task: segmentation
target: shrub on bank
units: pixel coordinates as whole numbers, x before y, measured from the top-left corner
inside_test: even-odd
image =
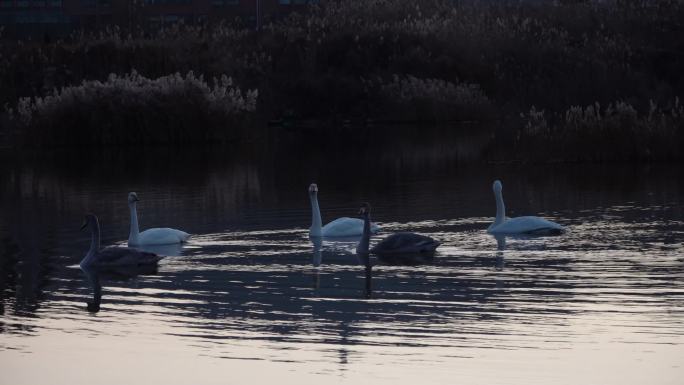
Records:
[[[201,142],[226,140],[239,135],[244,118],[255,111],[258,94],[258,90],[251,90],[244,93],[232,84],[232,79],[225,76],[207,83],[202,76],[196,76],[191,72],[184,76],[177,73],[150,80],[134,71],[121,77],[112,73],[106,81],[84,81],[78,86],[65,87],[44,97],[29,97],[20,99],[16,111],[12,111],[13,117],[22,128],[27,142],[39,145],[93,144],[107,145]]]

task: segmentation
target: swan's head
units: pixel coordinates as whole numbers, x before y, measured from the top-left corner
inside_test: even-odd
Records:
[[[130,192],[128,195],[128,201],[129,205],[139,201],[139,200],[136,193],[134,192]]]
[[[91,229],[93,228],[97,228],[98,224],[98,220],[96,216],[91,213],[84,215],[84,219],[81,227],[81,231],[87,228]]]
[[[362,203],[360,208],[359,211],[359,215],[365,216],[366,215],[370,214],[371,208],[369,203],[365,202],[363,203]]]
[[[502,190],[502,184],[499,180],[495,180],[493,183],[493,191],[496,193],[500,193]]]
[[[317,184],[314,183],[310,184],[310,185],[308,190],[310,195],[313,195],[317,193],[318,191],[318,189]]]

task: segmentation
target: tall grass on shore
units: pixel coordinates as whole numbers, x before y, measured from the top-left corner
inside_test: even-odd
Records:
[[[552,114],[548,118],[543,110],[538,110],[534,107],[526,114],[522,114],[526,122],[524,126],[516,135],[514,150],[525,155],[521,158],[536,160],[589,161],[654,160],[672,160],[681,159],[681,151],[684,146],[684,107],[677,97],[665,109],[651,101],[648,111],[639,113],[635,107],[623,101],[612,103],[604,108],[598,103],[586,106],[572,106],[562,114]]]
[[[394,75],[390,80],[384,81],[380,80],[367,82],[369,91],[377,94],[372,98],[377,101],[375,107],[378,115],[385,111],[385,121],[426,122],[460,121],[472,119],[482,119],[492,108],[490,101],[478,85],[465,83],[454,83],[439,79],[422,79],[410,75],[406,76]]]
[[[191,72],[184,76],[178,73],[150,80],[134,71],[122,76],[111,74],[106,81],[83,81],[80,85],[61,88],[44,97],[28,97],[20,99],[16,111],[10,111],[12,115],[25,128],[24,137],[30,144],[56,146],[74,144],[116,145],[223,141],[240,135],[242,118],[255,111],[258,94],[258,90],[250,90],[245,93],[233,86],[232,79],[225,76],[208,82]]]

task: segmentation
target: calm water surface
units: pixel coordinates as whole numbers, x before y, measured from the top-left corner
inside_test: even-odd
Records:
[[[169,152],[104,156],[85,161],[77,155],[64,162],[24,161],[6,162],[0,177],[0,384],[242,383],[543,384],[678,384],[684,383],[684,196],[679,168],[660,165],[646,168],[627,166],[537,166],[491,165],[465,161],[464,150],[413,143],[381,150],[319,148],[291,151],[268,149],[268,156],[243,150],[215,155]],[[355,214],[361,201],[373,203],[373,217],[384,229],[373,241],[399,230],[411,230],[435,237],[443,243],[432,265],[391,266],[374,259],[370,278],[353,253],[355,242],[326,242],[318,249],[306,237],[310,219],[307,186],[316,180],[324,221]],[[78,229],[85,211],[99,214],[104,244],[122,244],[127,238],[129,218],[126,203],[127,191],[137,191],[141,201],[138,208],[142,228],[168,225],[196,234],[182,250],[171,250],[155,271],[118,271],[87,275],[76,266],[88,249],[89,238]],[[568,227],[569,233],[560,237],[497,240],[484,232],[496,211],[490,185],[494,178],[502,178],[509,216],[532,214],[551,218]]]

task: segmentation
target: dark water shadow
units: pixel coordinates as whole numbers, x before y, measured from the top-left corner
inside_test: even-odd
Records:
[[[92,291],[92,301],[86,301],[86,309],[92,313],[100,312],[102,299],[102,288],[101,280],[124,282],[135,278],[139,276],[148,275],[155,275],[159,272],[157,264],[146,264],[148,265],[108,267],[104,268],[100,267],[81,267],[81,270],[84,274]]]

